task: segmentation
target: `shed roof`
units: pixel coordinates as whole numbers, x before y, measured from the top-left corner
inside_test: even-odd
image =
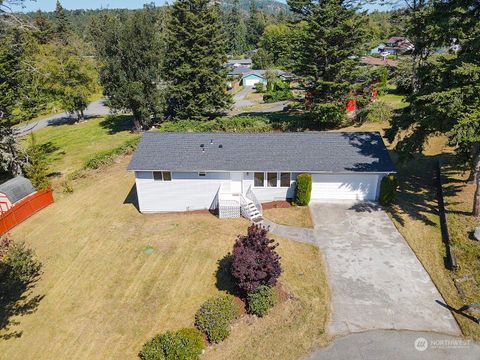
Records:
[[[132,171],[153,171],[157,170],[172,171],[273,171],[342,173],[357,172],[369,172],[390,173],[396,171],[380,135],[372,132],[319,132],[297,133],[168,133],[146,132],[139,144],[128,167]]]
[[[31,182],[27,179],[21,176],[14,177],[16,178],[11,179],[4,183],[0,184],[0,192],[6,195],[12,204],[17,202],[36,191]]]

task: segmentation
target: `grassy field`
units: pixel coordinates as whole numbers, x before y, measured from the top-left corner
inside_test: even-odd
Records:
[[[311,228],[314,226],[312,221],[310,212],[309,207],[297,207],[293,206],[288,208],[279,208],[265,209],[263,212],[264,217],[278,224],[300,227]]]
[[[227,287],[217,274],[218,262],[231,250],[236,236],[247,231],[248,221],[241,219],[221,220],[209,214],[180,214],[142,215],[136,210],[132,188],[134,181],[133,176],[125,170],[128,162],[127,156],[118,163],[77,180],[74,194],[58,194],[54,204],[17,227],[12,233],[14,239],[27,242],[37,253],[44,265],[44,272],[32,295],[44,296],[35,312],[15,319],[20,322],[10,330],[22,332],[20,337],[0,341],[0,357],[7,359],[134,359],[144,342],[156,333],[192,325],[195,312],[201,303]],[[296,359],[327,340],[323,332],[328,316],[329,297],[322,256],[315,247],[274,237],[280,243],[279,250],[284,270],[280,281],[295,298],[279,305],[264,319],[243,318],[234,327],[231,337],[225,342],[207,350],[204,359],[254,359],[259,358]]]
[[[38,144],[44,144],[49,153],[47,158],[51,164],[50,170],[53,174],[60,175],[66,175],[82,168],[87,160],[99,153],[119,146],[138,135],[131,133],[131,119],[127,116],[108,116],[89,119],[90,120],[77,124],[73,123],[46,127],[34,133]],[[27,146],[29,142],[28,136],[22,140],[23,145]]]

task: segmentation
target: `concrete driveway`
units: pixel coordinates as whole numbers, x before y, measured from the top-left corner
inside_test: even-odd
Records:
[[[372,204],[332,203],[312,203],[311,208],[312,217],[316,228],[308,235],[321,249],[325,255],[329,280],[332,293],[331,308],[331,321],[327,330],[330,335],[343,335],[349,333],[380,329],[427,331],[449,334],[459,336],[461,332],[451,313],[435,301],[444,301],[425,270],[405,240],[397,230],[385,212]]]

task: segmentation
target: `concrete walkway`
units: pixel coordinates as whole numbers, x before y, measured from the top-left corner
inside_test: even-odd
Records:
[[[331,309],[332,317],[326,332],[334,336],[379,329],[386,330],[406,330],[435,332],[459,336],[461,332],[451,312],[439,305],[436,301],[444,301],[425,270],[403,237],[402,237],[384,211],[374,205],[347,203],[315,203],[310,206],[315,229],[296,228],[274,224],[266,219],[265,223],[273,234],[299,241],[317,245],[325,255],[332,296]]]
[[[480,346],[471,341],[456,337],[426,332],[393,331],[378,330],[352,334],[337,340],[329,346],[319,350],[309,356],[306,360],[393,360],[451,360],[455,359],[470,360],[476,360],[480,359]]]
[[[19,137],[24,136],[30,133],[52,125],[59,125],[70,122],[73,118],[71,114],[65,112],[56,114],[34,122],[24,125],[16,126],[14,130],[15,132],[15,136]],[[110,114],[110,110],[105,104],[105,100],[101,99],[91,103],[84,112],[85,118],[107,115]]]

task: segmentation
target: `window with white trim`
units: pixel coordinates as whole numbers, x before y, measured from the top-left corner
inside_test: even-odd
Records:
[[[171,172],[167,172],[155,171],[153,173],[153,177],[154,181],[171,181],[172,179]]]
[[[280,175],[280,187],[290,187],[291,181],[291,173],[287,172],[281,172]]]
[[[268,172],[267,175],[267,187],[276,187],[278,186],[277,179],[278,181],[278,176],[277,172]]]
[[[265,179],[265,173],[263,172],[255,172],[254,175],[254,187],[264,187]]]

